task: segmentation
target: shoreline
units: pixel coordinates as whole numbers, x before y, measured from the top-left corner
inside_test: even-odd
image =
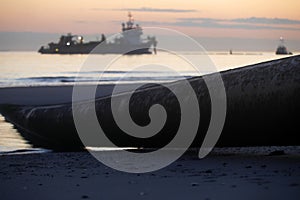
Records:
[[[31,105],[44,105],[59,104],[68,103],[72,101],[72,92],[75,82],[74,84],[70,83],[69,85],[43,85],[21,86],[14,86],[0,87],[0,105],[3,104]],[[223,69],[218,73],[229,73],[232,71],[240,71],[250,69],[254,66],[258,65],[262,65],[269,62],[276,62],[289,57],[294,57],[300,55],[300,51],[299,53],[292,55],[281,56],[277,58],[252,64],[241,66],[234,68],[227,69]],[[115,85],[111,83],[101,84],[92,84],[89,83],[80,85],[82,87],[88,87],[92,86],[97,85],[97,91],[95,95],[96,98],[105,97],[110,96]],[[127,92],[129,86],[136,85],[133,83],[123,83],[119,85],[124,89],[121,89],[122,92]],[[216,73],[216,72],[203,75],[204,76],[209,76]],[[51,96],[51,99],[48,97]],[[170,84],[173,82],[169,82]]]
[[[279,151],[278,155],[300,156],[300,146],[245,146],[243,147],[214,147],[209,154],[216,155],[222,155],[227,156],[225,155],[254,156],[266,156],[271,155]],[[8,151],[0,151],[0,156],[18,155],[36,153],[71,153],[69,152],[57,152],[50,149],[30,147],[26,148],[22,148]],[[83,152],[95,151],[96,152],[115,152],[125,150],[130,150],[133,152],[143,152],[145,153],[150,151],[157,150],[154,148],[145,148],[141,149],[135,148],[125,148],[117,147],[119,148],[99,147],[87,147]],[[195,156],[200,149],[196,147],[186,149],[186,154],[191,154],[195,153]],[[171,151],[175,151],[181,148],[165,148]]]
[[[0,105],[8,104],[11,105],[28,105],[41,106],[59,104],[64,104],[72,102],[72,97],[73,89],[74,85],[55,85],[51,86],[49,85],[47,86],[29,86],[10,87],[0,88]],[[78,86],[83,90],[85,88],[89,88],[97,86],[97,90],[95,94],[95,98],[103,98],[111,96],[112,93],[115,86],[115,84],[83,84]],[[118,90],[115,94],[125,93],[129,91],[133,87],[137,84],[131,83],[126,83],[118,85]],[[89,99],[83,96],[80,101],[87,101],[91,99]]]
[[[62,104],[67,103],[72,101],[72,95],[73,85],[67,86],[64,85],[60,86],[43,86],[21,87],[14,87],[0,88],[0,104],[33,105],[41,105]],[[100,97],[109,96],[111,93],[114,86],[113,84],[108,84],[106,85],[101,85],[97,87],[97,93],[95,94],[97,98]],[[128,87],[127,84],[123,85],[124,91]],[[92,85],[83,85],[80,87],[89,87]]]

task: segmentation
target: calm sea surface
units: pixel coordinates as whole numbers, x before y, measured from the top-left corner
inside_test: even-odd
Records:
[[[105,55],[42,55],[35,52],[0,52],[0,88],[25,86],[56,85],[71,85],[78,81],[83,84],[88,84],[93,83],[104,84],[113,83],[119,81],[126,83],[172,81],[182,78],[235,68],[270,60],[286,57],[275,55],[274,52],[239,52],[229,56],[228,52],[210,52],[206,55],[190,52],[185,52],[178,55],[171,54],[164,52],[160,52],[156,55],[133,55],[129,56]],[[23,149],[31,149],[31,147],[19,134],[10,123],[5,122],[3,117],[0,114],[0,152],[12,151]],[[204,62],[196,66],[197,70],[190,64],[189,60],[196,60],[203,57]],[[164,68],[156,67],[159,66],[166,66],[172,69],[178,73],[172,73]],[[132,71],[132,67],[144,66],[145,66]],[[91,64],[95,59],[97,64]],[[212,63],[205,63],[208,59]]]

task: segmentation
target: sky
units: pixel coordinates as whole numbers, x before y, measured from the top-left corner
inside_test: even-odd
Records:
[[[75,34],[90,35],[105,33],[106,34],[112,34],[120,31],[120,23],[127,20],[128,11],[132,11],[135,21],[144,27],[150,26],[171,28],[193,37],[200,37],[221,39],[222,38],[256,39],[261,40],[265,39],[270,40],[275,40],[282,36],[287,40],[294,41],[300,41],[300,0],[186,0],[130,0],[126,1],[122,0],[61,0],[0,0],[1,4],[0,11],[0,42],[13,39],[10,35],[4,33],[22,33],[26,32],[46,34],[59,34],[71,32]]]

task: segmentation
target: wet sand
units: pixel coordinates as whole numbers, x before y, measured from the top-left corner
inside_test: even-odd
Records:
[[[4,104],[27,105],[47,105],[60,104],[72,102],[73,85],[66,86],[44,86],[22,87],[16,87],[0,88],[0,104]],[[113,84],[105,84],[101,85],[98,85],[96,94],[94,95],[97,97],[101,97],[110,96],[113,90],[114,86]],[[122,91],[128,91],[130,84],[124,84],[120,86]],[[92,85],[84,85],[80,86],[84,89],[84,88],[95,87]],[[83,97],[82,100],[88,100]]]
[[[287,154],[279,150],[272,153],[266,151],[261,155],[253,155],[252,153],[238,154],[222,150],[216,151],[202,160],[197,159],[197,151],[191,151],[174,163],[164,169],[154,172],[143,174],[132,174],[116,171],[100,163],[87,152],[30,154],[20,155],[0,155],[0,193],[1,199],[125,199],[202,199],[206,200],[221,199],[300,199],[300,154],[298,149],[298,153]],[[102,152],[109,156],[112,152]]]

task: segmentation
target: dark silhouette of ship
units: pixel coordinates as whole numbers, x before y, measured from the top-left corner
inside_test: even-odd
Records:
[[[83,37],[79,35],[73,35],[70,33],[66,35],[62,35],[58,43],[51,42],[46,46],[42,46],[38,51],[39,53],[46,54],[87,54],[91,53],[98,54],[149,54],[156,53],[156,48],[157,42],[155,36],[151,36],[143,37],[143,30],[139,25],[134,23],[134,20],[130,12],[128,15],[129,19],[126,23],[122,23],[122,32],[116,37],[111,41],[107,41],[105,36],[106,35],[102,34],[101,40],[97,41],[84,42]],[[151,47],[153,47],[153,52],[151,51]]]
[[[289,52],[284,44],[284,40],[283,37],[280,37],[280,43],[277,48],[276,50],[276,54],[279,55],[292,55],[292,52]]]

